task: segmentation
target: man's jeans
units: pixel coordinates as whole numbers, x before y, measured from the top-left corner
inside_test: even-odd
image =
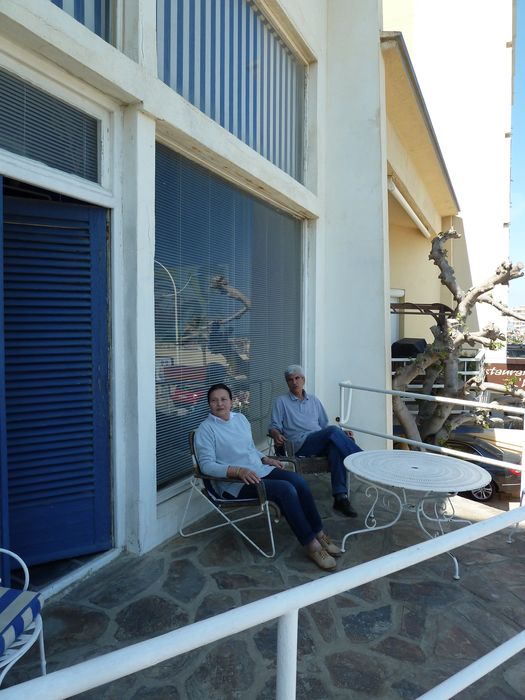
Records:
[[[336,426],[331,426],[310,434],[306,439],[302,446],[296,452],[296,456],[327,456],[329,462],[331,473],[332,492],[334,496],[342,494],[347,494],[347,473],[343,461],[345,457],[356,452],[362,451],[355,441],[351,438],[341,429]]]

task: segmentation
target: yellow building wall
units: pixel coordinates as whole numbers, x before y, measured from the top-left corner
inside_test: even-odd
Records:
[[[414,303],[444,303],[442,297],[442,286],[438,278],[438,270],[428,259],[431,242],[413,228],[390,223],[389,232],[390,264],[391,287],[404,290],[405,294],[402,301]],[[433,318],[429,316],[402,315],[400,319],[400,337],[426,338],[427,342],[432,342],[433,338],[430,328],[433,324]]]

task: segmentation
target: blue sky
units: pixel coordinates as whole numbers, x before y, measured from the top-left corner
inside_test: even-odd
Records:
[[[512,113],[511,190],[510,243],[510,257],[513,262],[522,261],[525,265],[525,0],[517,0],[517,23],[515,55],[514,101]],[[512,306],[519,305],[525,305],[525,277],[510,283],[509,288],[509,302]]]

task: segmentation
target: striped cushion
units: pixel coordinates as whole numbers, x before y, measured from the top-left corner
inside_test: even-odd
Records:
[[[39,614],[42,606],[40,594],[32,592],[0,587],[0,656],[14,642],[19,635],[23,633]]]

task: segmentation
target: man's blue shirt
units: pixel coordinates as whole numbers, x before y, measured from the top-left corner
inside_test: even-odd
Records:
[[[298,399],[293,393],[289,392],[280,396],[274,401],[269,429],[276,429],[293,442],[294,452],[296,454],[310,433],[318,431],[327,427],[329,422],[325,409],[319,399],[314,395],[303,392],[303,400]]]

